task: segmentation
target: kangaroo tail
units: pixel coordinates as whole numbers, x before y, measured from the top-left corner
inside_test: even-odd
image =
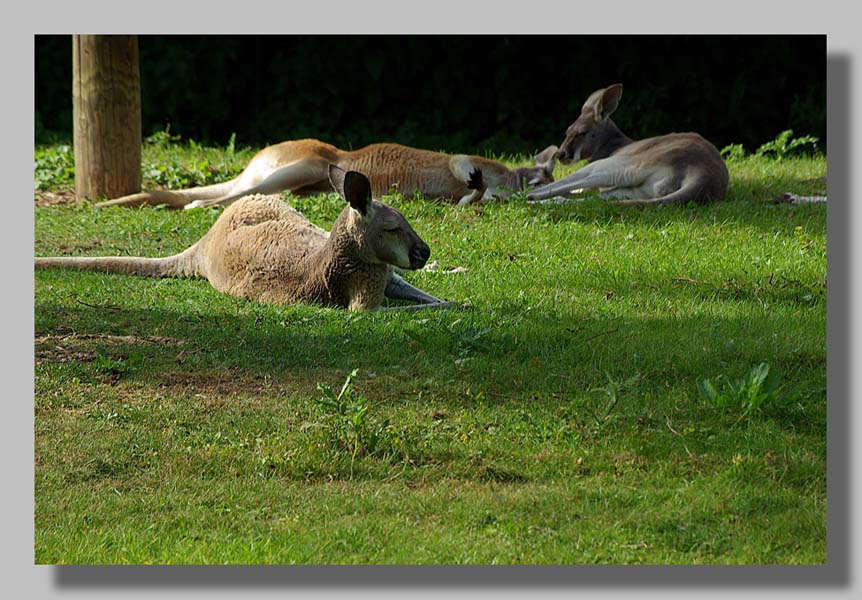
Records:
[[[63,268],[153,277],[186,277],[205,276],[199,258],[198,243],[180,253],[172,256],[162,258],[105,256],[99,257],[35,257],[35,268],[39,269],[52,268]]]
[[[724,193],[712,194],[706,189],[702,177],[696,175],[685,178],[679,189],[660,197],[640,199],[627,199],[617,200],[612,203],[617,205],[628,206],[656,206],[670,204],[684,204],[691,201],[700,202],[706,202],[714,200],[719,200],[723,197]]]
[[[136,207],[144,205],[161,205],[165,204],[173,208],[182,208],[186,205],[196,200],[203,200],[220,197],[230,192],[238,178],[234,178],[228,181],[211,185],[172,191],[168,190],[153,190],[141,192],[101,202],[96,203],[94,207],[101,208],[115,206]]]

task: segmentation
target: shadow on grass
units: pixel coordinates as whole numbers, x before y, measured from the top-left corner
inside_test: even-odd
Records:
[[[766,185],[752,181],[760,189],[756,193],[764,200],[754,203],[749,200],[737,198],[732,188],[726,200],[703,205],[651,207],[624,207],[593,197],[588,198],[582,202],[575,202],[558,205],[530,206],[528,207],[551,222],[572,221],[585,224],[605,224],[619,222],[652,228],[663,228],[680,221],[711,223],[715,221],[735,223],[768,232],[778,231],[782,222],[807,217],[826,219],[826,204],[797,205],[772,202],[773,198],[787,191],[802,194],[796,187]]]
[[[52,376],[60,382],[75,377],[97,381],[125,380],[152,383],[164,380],[192,383],[191,376],[217,383],[224,374],[271,379],[308,392],[319,382],[338,386],[354,367],[373,374],[387,395],[412,397],[422,390],[464,402],[481,391],[490,399],[568,397],[606,384],[608,376],[623,380],[637,374],[657,390],[684,385],[694,390],[697,378],[739,374],[762,361],[810,386],[820,385],[825,375],[825,340],[814,334],[825,319],[821,312],[802,324],[794,311],[750,318],[718,318],[707,314],[674,319],[647,319],[635,317],[573,319],[560,315],[529,312],[517,307],[452,312],[448,311],[359,315],[327,309],[261,306],[255,313],[192,315],[170,310],[117,308],[111,310],[36,302],[37,364],[57,368]],[[684,293],[696,295],[701,292],[683,288]]]

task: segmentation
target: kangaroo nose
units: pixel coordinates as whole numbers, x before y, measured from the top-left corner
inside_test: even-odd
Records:
[[[430,256],[430,248],[425,244],[415,245],[410,254],[411,264],[412,269],[417,269],[424,266]]]
[[[574,158],[574,151],[569,148],[561,148],[557,151],[556,156],[557,160],[562,164],[566,165],[571,163]]]

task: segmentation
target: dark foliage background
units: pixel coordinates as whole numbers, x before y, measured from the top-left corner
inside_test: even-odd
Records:
[[[237,145],[256,146],[299,137],[315,137],[349,149],[377,141],[393,141],[431,149],[492,154],[532,152],[562,140],[565,128],[577,115],[590,91],[620,81],[626,89],[614,119],[629,136],[637,138],[675,131],[698,131],[719,147],[740,142],[750,151],[790,127],[798,135],[816,135],[826,148],[826,36],[195,36],[139,36],[144,136],[170,128],[170,133],[203,143],[225,144],[234,132]],[[72,139],[71,83],[72,69],[71,36],[39,36],[35,37],[35,143]]]

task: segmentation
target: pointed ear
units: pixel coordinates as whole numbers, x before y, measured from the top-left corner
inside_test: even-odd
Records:
[[[339,195],[364,216],[367,214],[372,202],[372,196],[370,183],[366,176],[356,171],[345,171],[335,165],[329,164],[329,174],[330,182]]]
[[[553,171],[555,163],[555,159],[558,148],[556,145],[551,145],[538,154],[534,158],[537,166],[543,167],[546,171],[551,172]]]
[[[603,90],[597,104],[596,116],[598,120],[605,120],[615,111],[619,103],[622,93],[623,88],[622,84],[613,84]]]
[[[344,197],[350,203],[351,207],[360,212],[363,216],[367,215],[372,203],[372,195],[370,183],[366,176],[356,171],[348,171],[345,176],[344,185]]]
[[[334,190],[344,199],[344,183],[346,171],[334,164],[329,164],[328,169],[328,174],[329,180]]]

